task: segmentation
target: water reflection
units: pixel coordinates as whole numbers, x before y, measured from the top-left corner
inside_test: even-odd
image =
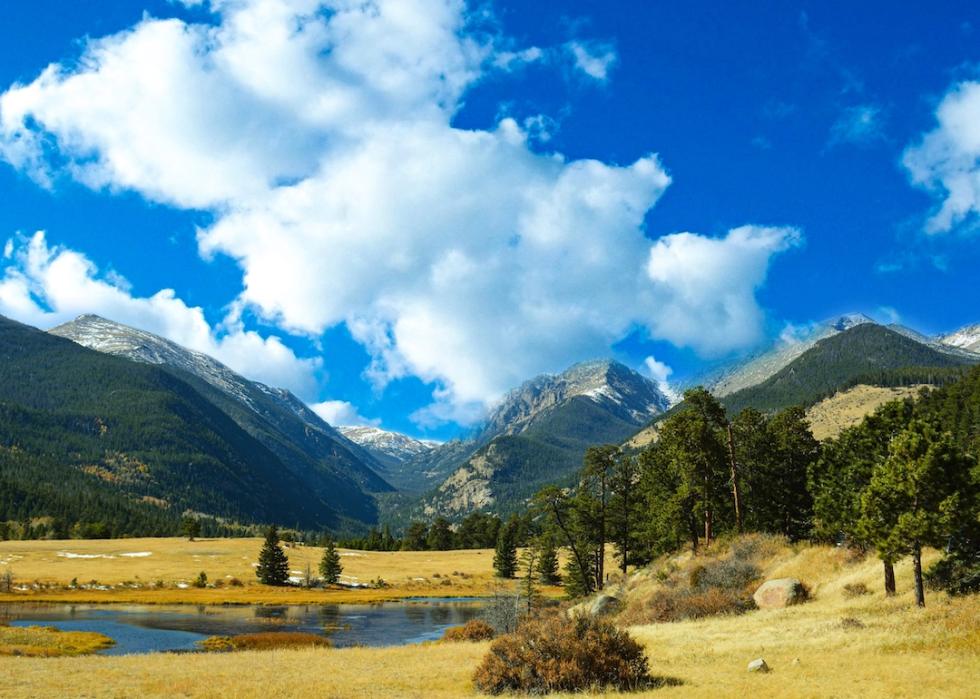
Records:
[[[479,614],[480,602],[472,600],[433,599],[368,605],[301,605],[209,607],[205,606],[67,605],[15,604],[0,605],[0,617],[10,618],[13,625],[51,625],[67,630],[87,630],[105,633],[118,642],[107,654],[140,653],[173,650],[194,650],[198,640],[215,635],[232,635],[264,631],[302,631],[329,636],[335,645],[341,647],[354,645],[379,646],[408,644],[439,638],[446,627],[465,623]]]

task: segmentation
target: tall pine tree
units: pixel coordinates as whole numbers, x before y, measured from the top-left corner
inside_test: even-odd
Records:
[[[903,555],[912,554],[916,601],[919,606],[925,605],[920,552],[924,546],[942,546],[955,530],[963,515],[961,506],[968,484],[970,461],[957,447],[949,433],[940,434],[925,422],[916,420],[892,440],[887,460],[875,466],[871,480],[861,499],[861,516],[859,528],[883,558],[894,560]]]
[[[283,586],[287,583],[289,575],[288,557],[281,547],[277,527],[271,526],[267,532],[264,544],[260,552],[256,574],[260,582],[267,585]]]
[[[518,561],[517,556],[518,544],[517,540],[519,523],[513,516],[501,529],[499,534],[493,562],[493,566],[497,576],[505,578],[513,578],[517,570]]]
[[[324,553],[319,565],[319,571],[324,580],[327,584],[337,584],[343,569],[337,549],[332,538],[326,541]]]

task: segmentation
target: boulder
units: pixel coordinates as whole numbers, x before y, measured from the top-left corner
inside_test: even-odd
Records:
[[[767,580],[754,592],[753,599],[759,609],[781,608],[807,601],[808,595],[807,590],[801,581],[791,578]]]
[[[623,606],[619,598],[608,594],[600,594],[593,599],[582,602],[570,608],[567,612],[568,617],[585,616],[592,616],[594,617],[618,612]]]
[[[754,660],[749,663],[747,668],[749,672],[753,672],[766,673],[770,671],[770,669],[766,662],[763,658],[759,658]]]
[[[622,602],[615,596],[607,594],[600,594],[590,605],[589,613],[593,616],[599,616],[618,612],[622,607]]]

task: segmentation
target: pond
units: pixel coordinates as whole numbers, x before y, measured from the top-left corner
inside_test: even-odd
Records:
[[[405,601],[366,605],[345,604],[262,606],[164,606],[59,604],[0,604],[0,616],[16,626],[44,625],[66,630],[96,631],[116,640],[115,647],[100,652],[107,655],[197,650],[197,642],[210,636],[277,631],[298,631],[314,633],[327,637],[338,647],[357,645],[372,646],[403,645],[438,639],[448,627],[462,624],[480,614],[481,601],[476,599],[420,598]]]

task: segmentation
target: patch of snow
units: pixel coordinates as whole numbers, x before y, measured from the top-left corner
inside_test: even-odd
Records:
[[[58,551],[55,556],[71,559],[114,559],[115,555],[103,554],[78,554],[71,552]]]
[[[118,554],[122,557],[135,558],[140,558],[152,556],[152,552],[143,551],[141,552],[132,552]]]

